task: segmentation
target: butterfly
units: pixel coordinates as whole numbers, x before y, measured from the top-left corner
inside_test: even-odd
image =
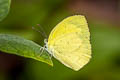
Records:
[[[90,38],[90,34],[87,22],[85,16],[81,15],[73,15],[75,16],[71,16],[66,18],[57,25],[56,26],[51,32],[49,36],[48,41],[45,41],[45,49],[58,60],[63,64],[68,67],[76,71],[78,71],[80,69],[90,61],[91,57],[91,49]]]

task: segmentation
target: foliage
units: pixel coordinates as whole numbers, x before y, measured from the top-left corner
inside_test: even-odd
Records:
[[[32,41],[28,40],[25,39],[17,36],[10,35],[4,34],[0,34],[0,50],[4,52],[18,55],[26,57],[35,59],[40,61],[45,62],[51,65],[53,65],[49,54],[48,54],[46,50],[43,50],[43,53],[41,47],[42,49],[42,47]]]
[[[10,8],[11,0],[0,0],[0,21],[1,21],[6,17],[8,13]]]
[[[17,36],[4,34],[0,34],[0,50],[4,52],[18,55],[26,57],[31,58],[47,63],[51,65],[53,65],[51,60],[50,56],[46,50],[43,50],[42,53],[40,49],[42,48],[42,47],[32,41],[28,40],[25,39]],[[5,18],[9,11],[10,7],[11,0],[0,0],[0,21],[1,21]]]

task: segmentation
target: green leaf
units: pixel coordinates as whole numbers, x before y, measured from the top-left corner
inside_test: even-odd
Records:
[[[24,56],[24,57],[36,59],[36,60],[44,62],[50,64],[52,67],[53,65],[53,64],[49,54],[46,50],[43,50],[42,54],[40,49],[41,47],[41,46],[32,41],[28,40],[25,39],[14,35],[4,34],[0,34],[0,51],[7,52],[5,53],[15,54],[20,56]]]
[[[0,0],[0,21],[2,21],[7,15],[9,11],[10,7],[11,0]]]

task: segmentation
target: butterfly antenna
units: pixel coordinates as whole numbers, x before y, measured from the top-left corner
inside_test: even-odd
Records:
[[[32,27],[33,31],[34,30],[38,32],[46,39],[48,38],[47,35],[44,30],[40,25],[41,24],[37,24],[38,27],[39,25],[40,30],[36,29],[38,28]]]

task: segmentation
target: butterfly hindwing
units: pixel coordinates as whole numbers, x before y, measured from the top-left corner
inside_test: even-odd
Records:
[[[88,63],[91,57],[91,50],[90,39],[90,35],[88,27],[87,22],[84,16],[78,15],[74,16],[72,16],[65,19],[61,22],[54,28],[50,34],[49,38],[48,39],[48,50],[51,50],[53,52],[53,56],[61,62],[68,67],[69,67],[75,70],[79,70],[81,68],[86,64]]]

